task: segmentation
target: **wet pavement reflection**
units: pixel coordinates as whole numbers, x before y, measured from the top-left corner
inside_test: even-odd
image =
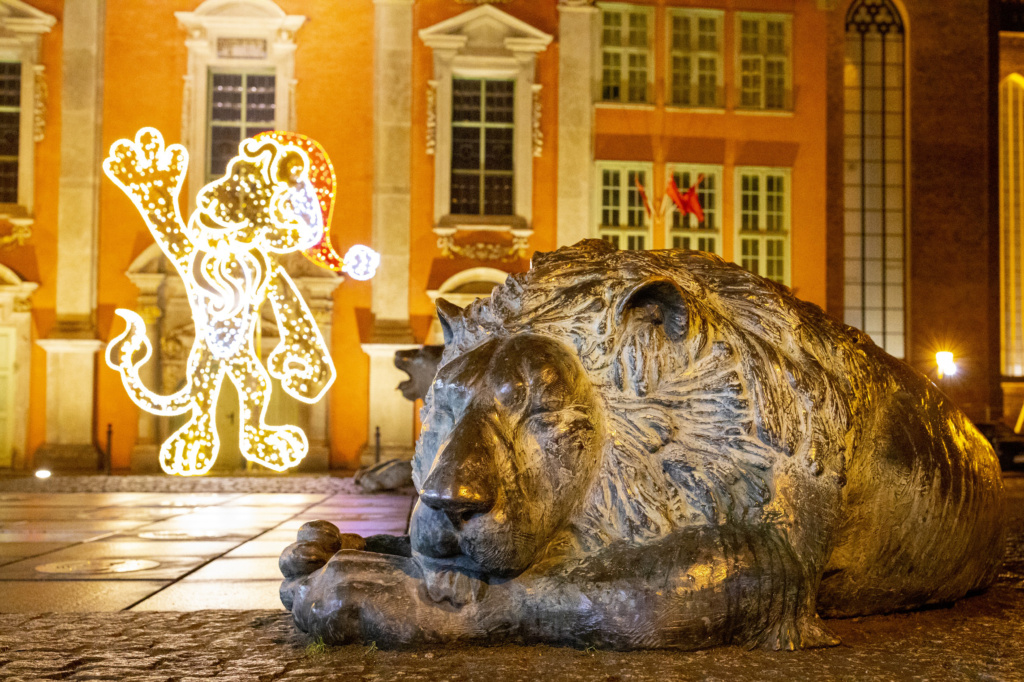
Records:
[[[181,494],[169,493],[0,493],[0,613],[100,611],[187,611],[209,609],[283,609],[277,596],[281,578],[276,564],[282,549],[295,540],[296,531],[306,520],[327,519],[344,531],[364,535],[405,533],[413,497],[401,495],[242,493]]]

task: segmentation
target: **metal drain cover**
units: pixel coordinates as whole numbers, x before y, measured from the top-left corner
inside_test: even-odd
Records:
[[[73,560],[43,564],[35,567],[35,571],[50,574],[107,574],[132,572],[152,569],[160,566],[160,562],[152,560],[126,559],[93,559],[91,560]]]
[[[202,540],[219,539],[231,536],[230,534],[217,531],[189,530],[158,530],[156,531],[146,531],[138,533],[138,538],[153,540]]]

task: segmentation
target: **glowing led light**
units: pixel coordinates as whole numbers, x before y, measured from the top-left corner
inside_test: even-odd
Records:
[[[361,245],[355,245],[349,249],[345,256],[342,271],[346,273],[354,279],[361,280],[367,280],[373,277],[380,263],[380,255],[376,252],[368,247]]]
[[[946,376],[954,376],[957,372],[957,366],[954,361],[954,356],[952,352],[944,351],[936,353],[936,362],[938,370],[938,378],[942,379]]]
[[[302,402],[314,403],[324,395],[337,374],[311,311],[274,255],[315,248],[323,244],[327,230],[322,198],[314,184],[310,159],[304,147],[270,137],[242,141],[224,176],[199,190],[196,210],[186,223],[178,211],[178,199],[187,166],[187,151],[180,145],[165,146],[160,132],[144,127],[133,139],[114,142],[103,170],[132,200],[155,238],[184,281],[197,334],[187,362],[185,387],[172,395],[159,395],[146,388],[138,371],[153,353],[143,319],[132,310],[117,309],[128,327],[106,347],[106,363],[119,372],[130,397],[141,408],[158,415],[190,414],[190,419],[160,446],[160,465],[168,474],[197,475],[210,471],[219,450],[215,411],[219,393],[225,379],[233,383],[240,395],[239,446],[244,457],[279,472],[298,464],[309,450],[304,431],[293,425],[271,426],[263,422],[271,396],[271,376],[280,380],[284,391]],[[255,348],[255,334],[262,304],[269,299],[281,338],[263,367]]]
[[[333,211],[333,202],[336,191],[336,178],[332,163],[323,147],[314,140],[298,133],[281,131],[267,131],[257,135],[254,139],[259,140],[271,139],[282,144],[295,146],[306,152],[309,163],[308,178],[314,189],[322,215],[323,231],[318,240],[304,250],[304,255],[319,266],[338,272],[345,272],[354,279],[367,280],[373,277],[380,260],[380,255],[368,247],[361,245],[352,246],[343,259],[334,249],[330,235]]]
[[[40,469],[35,472],[35,477],[42,479],[46,479],[50,478],[52,474],[51,471],[44,469]]]

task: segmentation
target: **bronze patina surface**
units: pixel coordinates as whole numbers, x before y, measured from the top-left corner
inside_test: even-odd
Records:
[[[928,379],[883,352],[866,337],[772,283],[707,254],[686,251],[620,252],[599,241],[534,256],[533,267],[463,310],[438,301],[446,342],[440,369],[427,395],[413,472],[421,497],[413,512],[409,542],[368,538],[360,551],[328,523],[308,524],[282,556],[282,599],[301,629],[327,642],[374,641],[380,647],[443,642],[541,642],[614,648],[701,648],[729,643],[774,649],[823,646],[838,643],[819,618],[891,612],[955,600],[992,582],[1001,552],[1002,481],[994,452],[970,422]]]

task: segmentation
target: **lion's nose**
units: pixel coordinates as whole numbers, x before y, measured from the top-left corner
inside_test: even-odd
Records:
[[[487,512],[494,506],[497,489],[497,475],[490,452],[462,447],[463,439],[453,439],[439,455],[420,492],[420,500],[429,507],[445,513],[456,528],[473,517]]]

